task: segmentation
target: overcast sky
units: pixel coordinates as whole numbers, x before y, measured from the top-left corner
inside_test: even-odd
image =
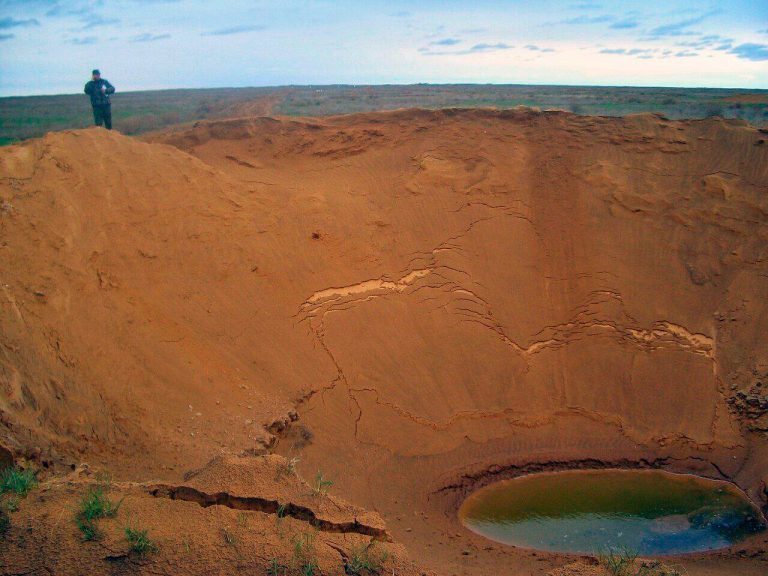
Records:
[[[121,91],[178,87],[260,86],[292,84],[441,83],[468,82],[603,85],[687,86],[768,88],[768,0],[728,0],[719,2],[671,0],[614,1],[502,0],[237,0],[226,2],[203,0],[0,0],[0,95],[50,94],[79,92],[95,66]]]

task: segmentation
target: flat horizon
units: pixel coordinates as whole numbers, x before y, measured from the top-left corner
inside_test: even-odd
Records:
[[[297,88],[344,88],[430,86],[441,87],[456,86],[537,87],[560,88],[630,89],[651,89],[668,90],[672,89],[689,90],[742,91],[751,93],[760,92],[768,92],[768,88],[758,88],[731,86],[692,86],[670,85],[586,84],[519,83],[493,82],[412,82],[410,83],[351,83],[305,84],[259,85],[225,86],[174,87],[165,87],[127,90],[117,90],[116,94],[123,94],[149,92],[187,91],[210,90],[240,90],[257,89],[261,90]],[[80,96],[82,91],[71,92],[1,95],[0,99],[45,97],[68,96]]]

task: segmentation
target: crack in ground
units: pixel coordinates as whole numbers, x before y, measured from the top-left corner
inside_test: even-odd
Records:
[[[655,321],[649,328],[637,327],[637,320],[626,311],[622,295],[615,290],[603,289],[592,291],[585,302],[574,309],[574,316],[562,323],[543,327],[536,335],[543,335],[550,330],[550,337],[532,341],[525,347],[509,337],[502,323],[495,318],[489,302],[477,293],[441,273],[450,271],[462,274],[475,284],[468,272],[438,262],[437,253],[448,250],[464,250],[457,242],[480,223],[503,216],[520,218],[532,224],[530,219],[518,212],[505,212],[472,220],[462,232],[449,238],[430,251],[416,251],[407,266],[422,263],[420,268],[402,270],[399,280],[391,280],[386,276],[346,286],[329,288],[315,292],[300,306],[296,315],[300,322],[307,321],[314,336],[337,370],[337,376],[330,385],[311,392],[303,398],[303,402],[309,401],[315,393],[334,389],[340,381],[345,384],[349,398],[357,408],[353,435],[357,438],[363,410],[354,393],[364,391],[351,387],[344,374],[343,369],[325,341],[324,318],[331,313],[349,310],[364,302],[393,294],[414,293],[424,290],[440,290],[448,300],[440,305],[441,297],[425,298],[419,301],[437,300],[439,305],[430,309],[444,309],[459,316],[461,322],[475,322],[495,333],[502,342],[525,360],[542,351],[549,349],[555,350],[577,341],[603,333],[610,335],[621,343],[632,345],[649,352],[669,347],[675,347],[710,358],[714,363],[714,339],[704,334],[693,332],[678,324],[665,320]],[[446,428],[456,421],[468,418],[508,417],[516,411],[511,409],[495,411],[473,411],[456,414],[444,422],[437,422],[412,414],[400,406],[382,401],[376,391],[376,403],[390,408],[400,415],[417,423],[437,430]],[[611,318],[609,314],[593,308],[618,301],[623,317],[635,326]],[[594,419],[597,415],[570,406],[554,413],[578,414]],[[623,423],[597,414],[599,421],[615,425],[626,436]],[[439,279],[436,283],[420,281],[429,276]],[[509,206],[491,206],[487,207],[509,210]],[[477,305],[482,311],[472,308]]]
[[[281,504],[278,500],[273,500],[256,496],[235,496],[227,492],[207,493],[189,486],[178,486],[163,484],[156,484],[146,488],[147,493],[154,497],[193,502],[203,507],[218,506],[224,506],[235,510],[256,511],[272,515],[283,514],[294,519],[308,523],[320,531],[332,533],[354,533],[386,541],[392,541],[386,529],[379,528],[361,523],[357,518],[350,522],[336,522],[318,518],[315,512],[310,508],[289,502]]]

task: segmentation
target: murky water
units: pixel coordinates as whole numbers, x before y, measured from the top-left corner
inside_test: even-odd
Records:
[[[496,483],[471,494],[460,507],[459,517],[466,527],[492,540],[517,546],[551,551],[595,553],[611,549],[627,549],[642,555],[661,555],[724,548],[763,528],[760,512],[732,485],[691,476],[654,471],[595,470],[534,474]]]

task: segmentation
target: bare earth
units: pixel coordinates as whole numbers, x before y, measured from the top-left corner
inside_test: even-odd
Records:
[[[208,122],[139,140],[97,129],[60,132],[0,151],[0,452],[41,468],[42,485],[23,501],[0,548],[0,570],[7,574],[202,574],[265,573],[272,557],[290,562],[292,538],[314,528],[321,574],[340,574],[350,547],[376,539],[389,553],[386,574],[602,574],[593,559],[508,548],[477,537],[459,525],[455,512],[465,494],[489,482],[535,470],[586,467],[656,467],[734,481],[764,510],[768,501],[768,397],[768,134],[736,120],[671,121],[652,115],[607,118],[525,110],[449,110],[404,110],[314,119],[251,117]],[[691,576],[756,575],[768,572],[768,540],[762,535],[726,551],[675,558]],[[81,542],[71,514],[98,469],[112,473],[111,495],[125,498],[118,518],[103,520],[107,538],[99,543]],[[119,535],[126,521],[149,529],[160,549],[141,561],[127,553]],[[311,493],[316,471],[335,481],[328,497]],[[303,481],[284,470],[294,456]],[[280,521],[277,508],[284,503],[294,512]]]

